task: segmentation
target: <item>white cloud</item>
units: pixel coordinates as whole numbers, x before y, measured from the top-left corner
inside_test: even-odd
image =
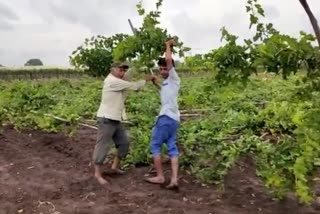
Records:
[[[119,0],[115,1],[107,0],[57,0],[53,1],[47,0],[0,0],[0,63],[9,66],[22,65],[30,58],[38,57],[48,65],[68,65],[68,57],[74,49],[82,43],[84,39],[93,35],[103,34],[108,36],[120,32],[131,33],[127,20],[130,17],[136,27],[141,24],[141,20],[136,11],[137,0]],[[250,35],[248,16],[245,11],[246,0],[164,0],[162,10],[161,25],[167,27],[171,34],[176,34],[189,46],[193,49],[192,53],[200,53],[218,47],[220,43],[220,28],[226,26],[229,31],[242,37]],[[298,0],[260,0],[266,12],[266,20],[274,23],[275,27],[285,33],[296,36],[300,30],[313,32],[308,18]],[[320,19],[320,0],[308,0],[315,15]],[[154,8],[155,0],[144,0],[143,4],[148,9]]]

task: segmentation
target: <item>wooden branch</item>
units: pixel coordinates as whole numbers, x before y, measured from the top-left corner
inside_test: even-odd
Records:
[[[71,122],[66,119],[50,114],[45,114],[45,116],[47,116],[63,122],[69,123]],[[78,122],[79,125],[93,129],[97,130],[98,128],[98,127],[85,123],[80,122],[79,124]],[[133,123],[129,121],[121,121],[121,123],[130,124],[132,125]],[[94,120],[85,120],[88,122],[94,122]]]
[[[131,122],[126,120],[122,120],[124,121],[121,121],[121,123],[134,125],[132,124],[135,124]],[[87,123],[94,123],[97,121],[95,120],[83,120]]]
[[[63,122],[69,123],[70,121],[67,120],[63,118],[49,114],[45,114],[45,116],[47,116]],[[98,128],[95,126],[94,126],[87,124],[83,123],[79,123],[79,125],[90,128],[97,130]]]
[[[320,30],[317,20],[311,10],[308,4],[307,0],[299,0],[301,4],[308,16],[312,25],[314,31],[318,42],[320,48]]]
[[[130,19],[128,19],[129,24],[132,31],[134,35],[135,34],[137,33],[137,29],[135,28],[134,27]]]
[[[188,110],[186,109],[184,110],[180,110],[180,113],[184,114],[182,113],[193,112],[201,112],[210,111],[214,111],[217,109],[192,109]]]
[[[180,117],[195,117],[200,116],[200,114],[181,114]]]

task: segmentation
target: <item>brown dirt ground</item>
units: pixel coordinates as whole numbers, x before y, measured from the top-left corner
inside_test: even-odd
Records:
[[[84,129],[80,129],[73,138],[69,138],[61,134],[49,134],[38,131],[26,130],[19,132],[9,127],[4,127],[0,136],[0,214],[25,213],[61,214],[66,213],[90,214],[101,213],[134,213],[141,214],[146,213],[150,214],[154,213],[189,214],[193,213],[202,214],[229,214],[233,213],[242,214],[254,213],[269,214],[287,213],[294,214],[299,213],[307,214],[320,213],[316,208],[299,205],[294,199],[287,199],[280,202],[272,199],[266,192],[260,179],[256,177],[254,163],[250,158],[242,158],[230,172],[226,178],[223,192],[218,187],[199,184],[187,172],[181,172],[180,185],[180,192],[174,192],[164,189],[159,186],[145,183],[142,178],[149,172],[149,167],[134,168],[127,171],[125,175],[111,177],[112,185],[108,188],[100,186],[92,177],[92,168],[90,161],[95,139],[95,131]],[[169,169],[166,176],[170,175]]]

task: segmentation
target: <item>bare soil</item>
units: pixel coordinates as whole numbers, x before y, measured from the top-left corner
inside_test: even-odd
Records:
[[[261,181],[255,174],[255,167],[253,161],[247,157],[240,160],[225,179],[224,188],[214,186],[204,185],[198,182],[186,172],[181,172],[179,193],[164,189],[160,186],[146,183],[143,179],[150,171],[149,167],[132,168],[123,175],[111,177],[112,186],[104,187],[98,184],[92,176],[93,169],[90,162],[96,135],[95,131],[81,128],[72,138],[59,134],[53,134],[30,130],[26,130],[19,132],[10,127],[3,127],[0,137],[0,214],[25,213],[61,214],[66,213],[91,214],[112,213],[127,214],[125,213],[150,214],[189,214],[193,213],[202,214],[246,214],[250,213],[273,214],[283,213],[296,214],[311,214],[320,213],[314,206],[303,206],[291,197],[282,201],[274,200],[265,190]],[[170,177],[170,170],[166,170],[166,175]]]

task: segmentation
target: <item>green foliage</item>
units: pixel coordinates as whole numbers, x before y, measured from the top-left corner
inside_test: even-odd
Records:
[[[312,44],[315,40],[314,36],[300,31],[300,38],[294,38],[290,36],[282,34],[274,28],[272,23],[264,23],[260,22],[260,18],[265,16],[264,10],[257,0],[247,0],[246,11],[249,15],[250,24],[249,29],[255,27],[255,34],[253,38],[245,39],[243,45],[238,44],[238,37],[229,33],[223,26],[222,31],[222,39],[225,39],[226,44],[217,49],[210,52],[206,55],[211,55],[210,59],[217,69],[218,73],[216,77],[219,83],[223,85],[240,81],[246,83],[252,74],[257,74],[259,68],[265,69],[264,71],[277,74],[281,74],[285,80],[290,74],[295,74],[300,70],[305,68],[308,72],[307,78],[312,79],[319,76],[320,54],[319,50],[313,47]]]
[[[301,37],[299,40],[286,35],[276,34],[265,40],[264,43],[258,45],[258,56],[256,60],[255,64],[261,65],[265,68],[267,72],[272,72],[278,74],[282,72],[283,77],[286,78],[291,74],[296,74],[301,68],[306,67],[309,72],[313,72],[317,69],[315,61],[316,57],[316,52],[310,43],[316,39],[311,35],[301,32]]]
[[[89,39],[87,38],[82,46],[79,46],[76,50],[71,53],[73,54],[69,57],[70,59],[70,63],[77,68],[84,70],[88,74],[95,77],[105,76],[109,73],[110,67],[113,61],[113,57],[112,55],[113,51],[117,44],[129,36],[125,34],[116,34],[116,35],[109,37],[99,35],[95,37],[94,36]]]
[[[132,62],[138,67],[146,66],[151,69],[154,65],[154,61],[164,54],[165,49],[164,42],[173,37],[169,35],[166,29],[163,29],[158,26],[159,22],[158,19],[161,13],[159,9],[162,4],[162,0],[159,0],[156,4],[156,10],[146,14],[145,10],[142,6],[142,1],[137,5],[137,9],[140,16],[144,18],[142,26],[131,36],[124,34],[117,34],[110,37],[101,36],[101,35],[85,40],[84,44],[73,51],[70,57],[70,63],[78,68],[80,68],[90,75],[95,77],[104,76],[108,74],[112,62],[117,61],[128,61]],[[186,47],[183,47],[183,43],[175,35],[176,43],[176,48],[172,51],[175,53],[179,53],[179,56],[183,56],[185,51],[190,49]]]
[[[84,117],[89,119],[94,118],[96,109],[96,103],[99,101],[101,92],[98,88],[92,86],[89,79],[88,82],[81,82],[76,85],[71,84],[69,80],[53,80],[47,83],[40,83],[29,81],[14,81],[8,85],[1,95],[0,108],[0,120],[3,122],[8,122],[13,124],[18,128],[27,127],[35,129],[43,129],[47,131],[60,131],[65,128],[65,124],[50,117],[44,116],[47,114],[53,114],[67,119],[71,124],[75,125],[73,128],[77,127],[76,125],[83,116]],[[85,93],[87,101],[84,103],[82,97]],[[74,91],[82,92],[78,94],[71,93]]]
[[[186,70],[193,71],[191,72],[206,71],[212,71],[214,70],[214,66],[213,62],[210,57],[212,56],[209,54],[200,55],[202,54],[197,54],[193,56],[188,56],[184,58],[184,62],[177,66],[177,69]]]
[[[319,93],[314,92],[307,102],[305,94],[299,94],[302,86],[295,83],[302,77],[288,77],[287,81],[268,75],[252,79],[245,87],[236,84],[220,88],[212,76],[182,77],[182,84],[179,103],[181,109],[214,109],[208,112],[201,118],[182,122],[178,135],[182,166],[188,169],[203,182],[214,183],[221,183],[224,177],[239,159],[244,156],[251,156],[255,161],[257,168],[257,174],[261,177],[272,194],[279,198],[283,198],[287,192],[294,190],[302,202],[309,203],[312,199],[312,192],[309,187],[310,176],[318,166],[320,156],[319,145],[320,140],[319,127],[320,100]],[[28,81],[19,81],[10,83],[0,82],[0,121],[13,123],[18,129],[25,127],[50,131],[66,131],[70,133],[78,127],[79,122],[89,119],[94,119],[100,101],[101,91],[101,82],[93,79],[79,81],[61,80],[48,81],[44,84]],[[160,107],[159,98],[156,90],[150,86],[137,93],[130,93],[126,102],[126,110],[130,121],[135,125],[129,128],[132,143],[130,152],[125,161],[125,166],[140,165],[148,164],[151,160],[149,145],[150,141],[151,131]],[[45,115],[50,114],[67,119],[67,124]]]
[[[191,50],[188,48],[183,46],[183,44],[177,36],[172,36],[168,34],[167,30],[159,27],[159,22],[158,18],[161,16],[160,8],[162,4],[162,0],[158,0],[156,4],[156,10],[146,13],[145,9],[142,6],[142,1],[137,6],[139,15],[143,17],[143,21],[142,26],[133,34],[135,35],[130,36],[118,44],[113,53],[114,60],[118,60],[123,61],[125,60],[132,61],[139,67],[144,66],[151,68],[155,65],[154,62],[156,60],[161,56],[162,56],[165,50],[165,46],[164,43],[170,38],[175,38],[176,43],[176,47],[173,49],[173,53],[178,53],[180,57],[184,57],[184,52]]]
[[[268,23],[266,24],[258,22],[260,17],[265,17],[265,13],[263,8],[262,7],[258,2],[258,0],[247,0],[246,11],[249,15],[250,24],[249,26],[250,30],[253,26],[256,26],[256,33],[253,38],[254,43],[255,42],[259,40],[263,41],[265,38],[269,38],[270,35],[278,34],[279,32],[275,29],[274,28],[272,23]]]
[[[244,39],[244,45],[238,44],[238,36],[230,34],[224,26],[221,30],[222,34],[221,40],[225,40],[226,44],[215,50],[213,50],[206,54],[189,57],[195,62],[196,65],[189,63],[191,69],[194,66],[202,68],[209,64],[211,68],[216,68],[218,72],[216,78],[219,84],[223,85],[238,81],[247,82],[249,77],[254,73],[257,73],[257,67],[266,65],[262,62],[270,62],[263,53],[260,52],[258,41],[262,42],[266,40],[271,36],[276,36],[268,40],[280,43],[284,46],[286,41],[283,41],[279,38],[288,38],[288,36],[280,35],[278,31],[274,29],[272,23],[265,24],[259,22],[259,16],[264,16],[264,11],[261,5],[255,0],[247,0],[246,10],[250,17],[250,24],[249,29],[256,25],[256,33],[252,39]],[[274,57],[275,54],[282,54],[277,52],[269,54],[275,58],[276,64],[281,63],[288,64],[286,56]],[[292,69],[285,67],[285,75],[287,71]],[[282,69],[285,65],[280,68],[276,65],[277,69]],[[275,72],[275,70],[268,69],[271,72]],[[272,47],[266,47],[267,49]]]
[[[214,60],[215,65],[218,69],[218,73],[216,77],[220,84],[226,84],[236,80],[236,81],[241,80],[246,81],[251,74],[256,71],[254,64],[254,60],[250,51],[249,47],[239,45],[235,42],[237,41],[237,37],[231,34],[224,28],[222,30],[222,38],[226,40],[227,44],[219,48],[212,53]]]
[[[320,149],[319,145],[320,139],[319,127],[320,121],[318,116],[320,112],[319,108],[320,106],[318,95],[313,98],[313,102],[309,102],[308,108],[299,111],[294,115],[293,120],[297,125],[299,127],[294,131],[297,136],[297,141],[299,145],[299,155],[296,160],[291,170],[292,170],[295,177],[295,185],[296,193],[299,197],[302,202],[309,203],[312,199],[312,193],[308,185],[309,181],[309,177],[315,168],[320,166],[319,162],[320,154]]]

